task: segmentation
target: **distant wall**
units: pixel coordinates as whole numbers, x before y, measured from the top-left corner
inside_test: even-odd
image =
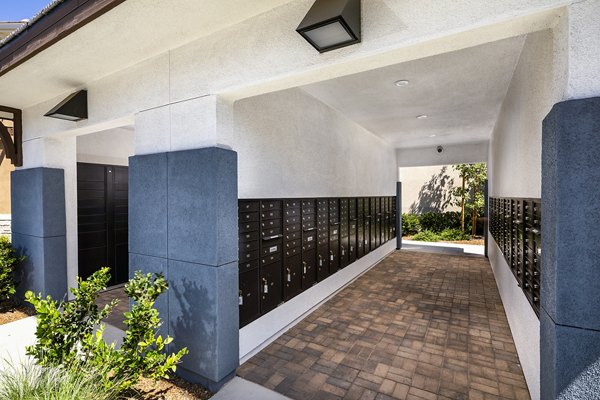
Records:
[[[411,167],[399,168],[399,178],[402,183],[402,212],[420,214],[426,212],[460,211],[459,207],[452,205],[451,190],[456,185],[460,185],[461,180],[458,172],[453,169],[451,165],[437,166]]]
[[[416,148],[401,148],[396,150],[398,168],[407,167],[442,165],[447,165],[463,163],[468,163],[487,162],[488,154],[488,141],[483,143],[461,144],[443,146],[443,151],[439,154],[436,146],[432,146]]]
[[[11,207],[10,206],[10,174],[14,169],[12,165],[8,159],[3,159],[0,164],[0,214],[10,214]],[[2,151],[1,146],[0,147],[0,151]]]

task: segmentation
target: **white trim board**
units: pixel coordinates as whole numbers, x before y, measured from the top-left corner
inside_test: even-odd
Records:
[[[320,282],[251,323],[240,329],[239,334],[239,349],[240,365],[259,352],[300,321],[311,312],[367,271],[396,249],[396,239],[394,238],[348,266]]]

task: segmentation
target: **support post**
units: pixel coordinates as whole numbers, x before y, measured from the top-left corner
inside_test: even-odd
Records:
[[[402,248],[402,183],[397,181],[396,190],[396,228],[397,226],[396,233],[397,233],[396,240],[396,249],[399,250]]]
[[[34,168],[12,171],[11,176],[11,185],[12,243],[26,259],[19,270],[18,281],[18,297],[23,297],[25,291],[30,290],[36,293],[40,293],[44,296],[50,295],[53,299],[66,300],[67,288],[66,222],[65,211],[65,192],[64,173],[63,169],[45,168]]]
[[[595,399],[600,391],[600,296],[600,269],[598,265],[598,245],[600,241],[600,184],[600,98],[564,101],[555,105],[543,123],[542,146],[542,229],[541,314],[541,399]]]
[[[237,205],[237,154],[233,151],[215,147],[144,155],[131,157],[129,169],[129,241],[130,275],[136,270],[163,273],[169,284],[168,295],[161,299],[157,306],[164,322],[162,333],[174,337],[170,352],[187,346],[189,352],[176,372],[188,380],[202,384],[212,391],[216,391],[234,375],[239,362],[239,357]]]

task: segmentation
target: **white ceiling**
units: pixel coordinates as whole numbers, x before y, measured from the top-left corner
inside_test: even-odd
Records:
[[[258,1],[236,0],[203,1],[195,0],[128,0],[73,33],[0,78],[0,103],[18,108],[24,108],[63,94],[84,85],[194,40],[235,24],[293,0],[264,0]]]
[[[403,148],[481,142],[489,140],[493,128],[509,85],[524,42],[525,37],[521,36],[453,52],[303,86],[303,90],[398,148]],[[400,79],[410,80],[409,86],[398,87],[393,83]],[[421,114],[429,115],[427,119],[416,119]]]

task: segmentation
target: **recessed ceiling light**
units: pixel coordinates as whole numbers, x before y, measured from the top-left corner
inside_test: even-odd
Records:
[[[436,137],[436,135],[434,134],[428,136],[431,138]]]
[[[407,80],[397,80],[399,81],[395,81],[394,84],[399,87],[407,86],[409,83],[409,81]]]
[[[422,114],[423,115],[419,115],[415,118],[420,119],[424,119],[428,118],[428,115]]]

